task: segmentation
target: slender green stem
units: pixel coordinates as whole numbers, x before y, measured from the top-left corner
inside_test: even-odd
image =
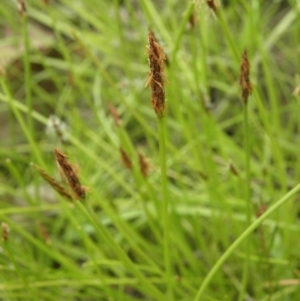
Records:
[[[177,36],[175,41],[174,46],[172,53],[172,58],[171,62],[174,62],[176,55],[178,51],[181,40],[184,33],[185,32],[186,24],[195,6],[195,2],[191,2],[188,6],[183,17],[180,25],[178,31]]]
[[[233,39],[229,29],[225,20],[221,9],[219,9],[218,12],[217,16],[222,28],[223,28],[224,34],[235,59],[235,60],[239,62],[240,58],[240,56],[236,46],[236,44]]]
[[[164,262],[166,271],[166,275],[168,288],[168,292],[170,300],[173,300],[172,277],[171,265],[170,250],[169,227],[169,202],[168,189],[167,176],[166,153],[165,130],[165,118],[157,117],[158,124],[159,138],[160,163],[161,173],[161,178],[162,200],[162,205],[161,216],[163,224],[163,244]]]
[[[250,134],[249,130],[248,111],[248,107],[247,102],[243,101],[244,128],[245,162],[246,177],[245,180],[245,190],[246,212],[246,219],[247,227],[250,225],[251,221],[250,222],[251,210],[251,178],[250,155]],[[243,300],[247,285],[248,279],[249,262],[250,252],[250,244],[248,239],[246,242],[246,255],[244,263],[243,273],[242,280],[242,288],[239,295],[239,301]]]
[[[261,225],[263,221],[267,219],[271,214],[277,210],[282,206],[292,197],[297,194],[300,190],[300,183],[297,185],[280,199],[263,214],[258,218],[238,237],[226,251],[219,259],[207,275],[201,285],[193,301],[200,301],[206,289],[213,278],[221,267],[226,261],[230,256],[247,237],[256,229]]]

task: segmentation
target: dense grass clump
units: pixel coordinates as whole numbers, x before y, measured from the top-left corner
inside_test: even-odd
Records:
[[[222,300],[296,300],[300,299],[299,248],[300,136],[299,99],[300,9],[298,1],[174,1],[127,0],[51,1],[5,1],[0,7],[1,52],[0,61],[0,215],[2,241],[0,245],[0,300],[104,300],[211,301]]]

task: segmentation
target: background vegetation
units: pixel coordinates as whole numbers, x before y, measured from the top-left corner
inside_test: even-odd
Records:
[[[0,7],[1,50],[0,55],[1,77],[0,100],[0,219],[2,223],[2,242],[0,246],[0,300],[183,300],[261,300],[298,300],[300,296],[299,214],[300,144],[299,132],[300,62],[300,4],[298,0],[272,1],[220,1],[213,10],[212,1],[90,0],[82,1],[56,0],[50,1],[30,0],[22,7],[22,2],[4,0]],[[167,110],[163,126],[158,129],[157,118],[150,104],[150,90],[145,88],[149,69],[146,45],[149,28],[153,31],[168,58],[166,64],[166,86]],[[85,200],[69,201],[54,191],[33,167],[31,163],[37,164],[50,176],[66,185],[58,170],[54,155],[54,148],[60,148],[78,168],[81,184],[90,188]],[[242,53],[246,48],[251,66],[250,77],[254,89],[246,104],[242,101],[239,81]]]

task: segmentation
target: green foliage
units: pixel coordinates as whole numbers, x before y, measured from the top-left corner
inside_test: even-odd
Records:
[[[222,1],[213,13],[205,1],[97,0],[79,1],[49,1],[48,5],[39,0],[28,1],[25,14],[19,14],[15,1],[6,0],[0,7],[1,54],[0,59],[0,139],[0,221],[9,226],[8,239],[0,243],[0,300],[125,300],[193,301],[240,300],[298,300],[300,296],[299,283],[299,195],[300,161],[298,157],[300,142],[299,100],[300,36],[299,1]],[[166,116],[158,121],[150,103],[150,91],[145,87],[149,70],[146,44],[150,28],[168,57],[166,67]],[[78,164],[80,183],[90,188],[85,201],[70,202],[55,192],[29,163],[34,162],[58,181],[61,177],[53,154],[57,147],[69,156],[69,161]],[[243,104],[239,82],[241,58],[246,48],[251,67],[250,74],[253,90],[247,105]],[[146,178],[141,171],[139,153],[150,161],[151,167]],[[121,148],[132,162],[131,169],[122,165]],[[112,105],[119,113],[121,125],[117,125],[110,110]]]

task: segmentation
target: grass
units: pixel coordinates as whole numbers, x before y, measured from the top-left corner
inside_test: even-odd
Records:
[[[15,2],[6,0],[0,8],[1,51],[0,60],[0,126],[0,219],[2,223],[2,240],[0,246],[0,300],[177,300],[181,301],[252,300],[298,300],[300,296],[299,281],[299,193],[300,189],[299,132],[299,57],[300,9],[298,1],[222,1],[209,6],[203,1],[95,1],[29,1],[25,14],[19,14]],[[145,87],[149,70],[147,49],[149,28],[168,57],[165,67],[165,82],[166,110],[163,118],[157,117],[151,105],[151,91]],[[244,106],[239,81],[242,56],[245,49],[248,54],[252,92]],[[62,150],[71,165],[72,180],[63,181],[55,159],[54,149]],[[73,183],[79,190],[78,198],[70,189],[67,195],[79,200],[69,200],[58,193],[46,182],[48,178],[63,192]]]

